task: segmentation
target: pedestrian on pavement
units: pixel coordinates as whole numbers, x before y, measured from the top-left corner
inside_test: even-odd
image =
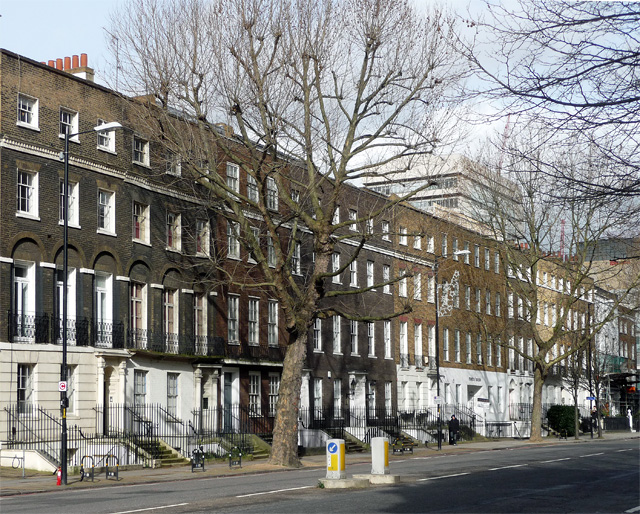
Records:
[[[450,420],[448,424],[449,432],[449,445],[456,445],[457,443],[460,426],[459,420],[457,419],[455,415],[452,415]]]

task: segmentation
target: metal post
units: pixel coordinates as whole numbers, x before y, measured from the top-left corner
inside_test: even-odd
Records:
[[[65,134],[64,166],[63,217],[64,236],[63,237],[63,289],[62,293],[63,303],[62,341],[63,351],[62,355],[61,376],[60,381],[66,383],[67,379],[67,345],[68,301],[68,211],[69,204],[68,199],[68,192],[69,144],[69,131],[67,130]],[[60,403],[61,407],[62,427],[60,461],[61,459],[61,481],[62,485],[67,485],[67,421],[66,417],[67,401],[68,401],[66,387],[61,393]]]
[[[438,450],[442,450],[442,442],[441,438],[442,430],[441,402],[440,393],[440,361],[439,357],[440,353],[439,348],[439,313],[438,290],[438,257],[437,254],[434,258],[434,269],[435,293],[434,297],[435,309],[435,349],[436,371],[436,383],[437,409],[438,418],[437,422],[437,436]]]

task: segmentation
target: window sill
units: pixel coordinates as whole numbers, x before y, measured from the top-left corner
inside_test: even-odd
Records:
[[[377,359],[377,356],[374,354],[370,354],[369,353],[368,358],[373,359]]]
[[[333,352],[333,355],[341,356],[345,355],[341,352]]]
[[[209,258],[210,256],[210,254],[201,252],[196,252],[196,257],[203,258]]]
[[[16,213],[16,217],[33,220],[36,221],[41,221],[40,217],[38,215],[34,215],[27,213],[19,211],[17,212]]]
[[[150,165],[147,163],[137,161],[133,160],[132,163],[133,164],[150,169]]]
[[[315,349],[314,348],[313,353],[320,354],[325,353],[320,349]]]
[[[117,234],[113,232],[108,231],[103,229],[98,228],[97,230],[97,234],[99,234],[113,237],[117,237]]]
[[[167,247],[165,247],[165,249],[168,253],[169,252],[180,254],[182,253],[181,250],[181,248]]]
[[[68,224],[68,228],[81,229],[81,226],[76,223],[69,221]],[[63,226],[64,225],[64,221],[63,220],[59,220],[59,226]]]
[[[31,130],[38,132],[40,132],[40,130],[38,126],[18,121],[16,123],[17,126]]]
[[[106,147],[100,146],[96,146],[97,150],[114,155],[117,155],[117,152],[113,149]]]
[[[80,144],[80,141],[78,136],[76,136],[71,138],[70,137],[69,141],[78,144]],[[65,135],[63,134],[59,134],[59,138],[62,140],[65,140]],[[76,131],[77,131],[77,129],[73,129]]]
[[[239,257],[241,256],[231,255],[228,254],[227,257],[227,259],[239,261],[243,260]]]
[[[151,243],[148,242],[141,239],[132,238],[132,242],[146,246],[150,247],[152,246]]]

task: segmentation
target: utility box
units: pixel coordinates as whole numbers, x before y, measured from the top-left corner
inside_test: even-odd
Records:
[[[327,467],[326,479],[346,479],[345,460],[345,443],[344,439],[328,439],[326,445]]]

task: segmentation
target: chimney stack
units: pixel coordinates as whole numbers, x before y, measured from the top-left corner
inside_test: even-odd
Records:
[[[49,60],[47,64],[51,67],[54,67],[59,70],[65,71],[80,78],[94,82],[94,70],[88,67],[88,57],[86,53],[79,54],[81,55],[66,56],[63,58],[58,58],[55,60]]]

